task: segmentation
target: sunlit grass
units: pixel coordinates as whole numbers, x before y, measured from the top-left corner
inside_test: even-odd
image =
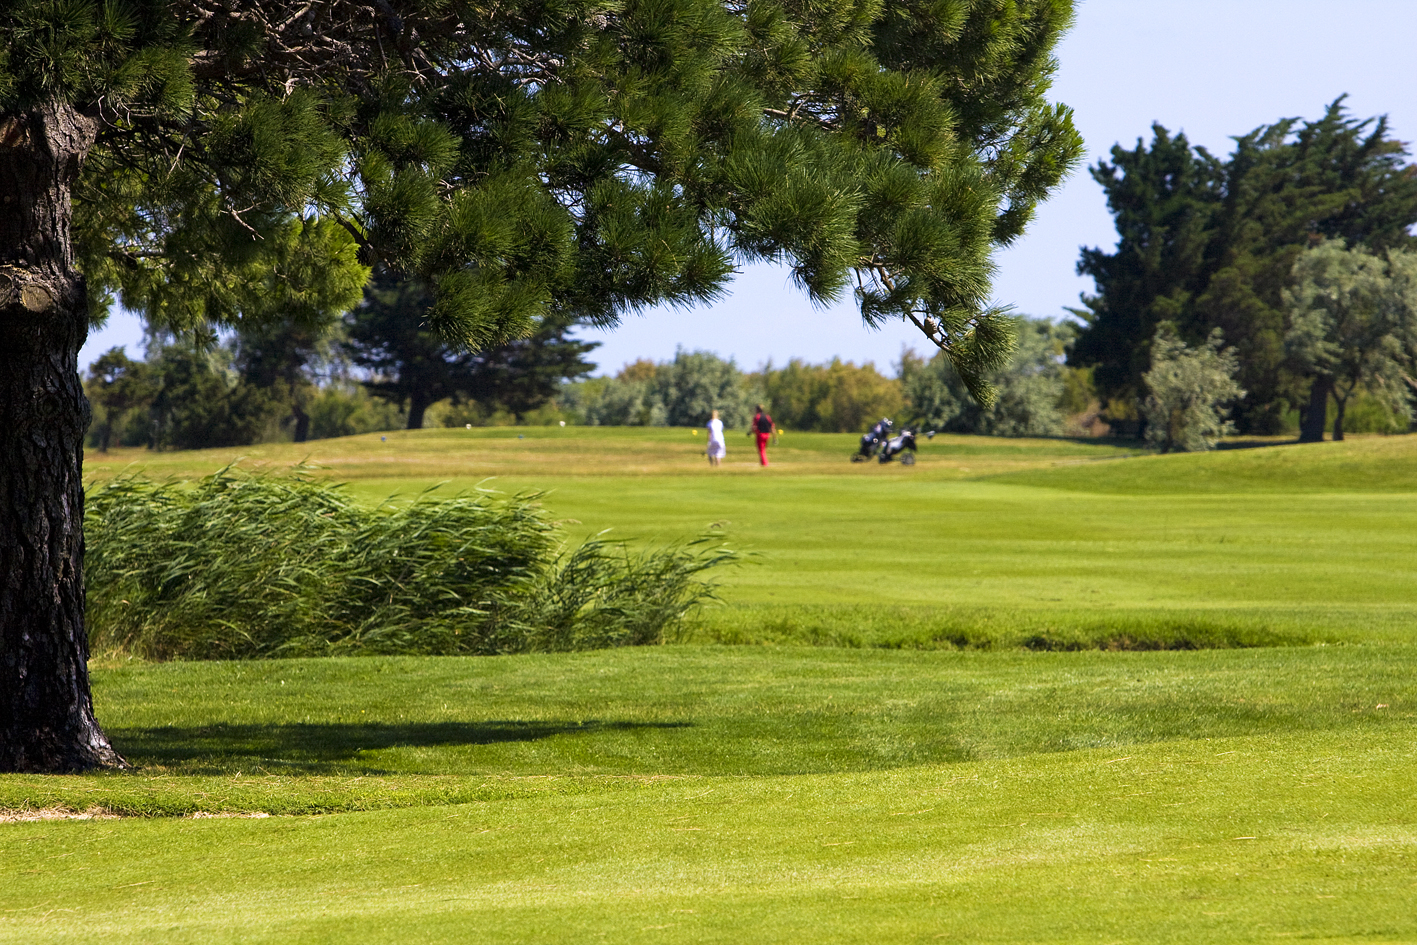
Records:
[[[703,613],[677,646],[491,658],[378,658],[143,664],[109,653],[94,668],[99,718],[138,770],[92,777],[0,777],[0,809],[123,813],[124,819],[0,823],[0,940],[156,942],[1106,942],[1417,942],[1417,438],[1154,457],[1115,444],[936,437],[913,469],[847,463],[854,438],[786,434],[763,471],[730,439],[730,466],[709,471],[689,430],[433,430],[245,451],[255,463],[284,466],[309,456],[369,504],[449,479],[448,488],[550,489],[546,505],[571,533],[669,540],[715,523],[757,558],[727,575],[724,607]],[[89,456],[89,474],[104,478],[136,458],[154,475],[188,478],[216,470],[239,452]],[[264,819],[192,819],[194,814],[272,814]]]
[[[144,767],[132,775],[0,779],[0,806],[95,808],[152,815],[206,812],[345,813],[317,818],[101,820],[0,825],[0,940],[33,941],[80,933],[107,941],[466,941],[640,941],[933,941],[1242,941],[1285,932],[1340,939],[1408,941],[1417,931],[1411,882],[1417,843],[1414,650],[1389,646],[1134,654],[899,653],[829,649],[684,647],[500,658],[382,658],[124,666],[99,673],[98,696],[117,744]]]
[[[546,507],[578,538],[603,531],[628,539],[675,540],[718,525],[736,548],[757,552],[755,563],[729,574],[722,595],[728,607],[703,614],[691,639],[745,642],[769,640],[892,646],[1198,646],[1412,639],[1417,606],[1417,437],[1361,438],[1345,442],[1155,457],[1103,442],[939,436],[923,445],[915,468],[848,463],[854,436],[786,433],[765,470],[741,451],[722,471],[708,468],[689,430],[642,428],[490,428],[377,435],[252,449],[250,462],[276,465],[308,456],[371,505],[398,493],[411,496],[446,479],[443,493],[474,487],[547,490]],[[239,455],[235,450],[136,455],[157,475],[200,475]],[[100,476],[124,462],[115,455],[107,467],[90,459],[90,474]]]

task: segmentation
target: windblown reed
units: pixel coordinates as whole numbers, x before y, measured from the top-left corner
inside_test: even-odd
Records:
[[[711,536],[638,552],[599,536],[570,549],[531,493],[499,498],[481,492],[442,498],[426,493],[409,502],[367,508],[351,500],[340,487],[300,475],[251,474],[230,467],[194,483],[155,483],[139,476],[122,477],[93,490],[87,500],[87,615],[92,646],[155,659],[225,659],[374,653],[477,654],[583,649],[657,643],[688,612],[715,595],[704,573],[736,556]]]

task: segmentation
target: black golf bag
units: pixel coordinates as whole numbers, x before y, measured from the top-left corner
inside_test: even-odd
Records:
[[[893,422],[887,417],[879,421],[865,434],[861,438],[858,452],[852,456],[852,462],[860,462],[867,461],[877,455],[890,439],[890,432],[893,427]]]

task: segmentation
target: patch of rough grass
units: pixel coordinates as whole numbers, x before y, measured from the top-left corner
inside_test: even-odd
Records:
[[[1279,940],[1409,942],[1417,938],[1411,868],[1417,860],[1417,815],[1410,789],[1417,776],[1412,743],[1380,730],[1206,738],[875,771],[648,781],[627,790],[308,818],[135,820],[12,824],[0,828],[0,941],[263,942],[562,943],[600,940],[631,943],[1112,942],[1211,943]]]
[[[809,606],[740,605],[707,609],[680,627],[673,642],[708,642],[724,644],[806,644],[816,646],[925,650],[942,649],[998,650],[1016,648],[1045,651],[1104,650],[1183,650],[1307,645],[1342,642],[1323,614],[1186,610],[1010,610],[940,606]]]
[[[371,509],[352,500],[341,488],[305,475],[260,475],[229,468],[190,484],[123,477],[91,490],[87,498],[87,622],[93,645],[154,658],[229,659],[386,653],[424,654],[533,652],[658,643],[684,615],[714,595],[703,573],[737,557],[711,537],[635,553],[597,536],[571,548],[531,493],[493,498],[484,492],[385,504]]]

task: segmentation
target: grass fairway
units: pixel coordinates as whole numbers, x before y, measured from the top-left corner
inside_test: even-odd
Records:
[[[1316,942],[1417,943],[1417,437],[1148,458],[1111,444],[936,437],[913,469],[847,464],[852,438],[788,433],[766,471],[746,462],[746,439],[718,474],[704,467],[689,430],[433,430],[246,451],[252,460],[281,466],[308,457],[370,501],[434,484],[551,490],[545,503],[579,535],[612,526],[633,539],[674,538],[714,523],[758,558],[725,576],[724,605],[705,614],[677,647],[491,658],[379,658],[150,665],[109,658],[94,668],[98,715],[136,772],[84,777],[0,776],[0,941],[233,942]],[[206,474],[238,453],[91,455],[89,474],[109,477],[137,459],[155,476]],[[92,811],[93,820],[35,820],[44,811]]]
[[[854,436],[787,433],[772,454],[774,465],[762,470],[735,439],[727,467],[711,471],[701,457],[702,438],[679,429],[497,428],[421,431],[237,451],[154,454],[131,450],[88,460],[89,475],[110,476],[138,462],[154,476],[200,476],[240,457],[277,467],[306,458],[371,502],[445,483],[443,489],[547,490],[546,505],[580,536],[609,528],[628,538],[677,539],[717,523],[735,546],[757,552],[756,561],[729,574],[722,608],[705,612],[690,639],[721,642],[804,642],[854,646],[1181,647],[1410,640],[1417,612],[1417,436],[1195,454],[1141,457],[1110,443],[941,436],[925,444],[915,468],[848,463]]]

